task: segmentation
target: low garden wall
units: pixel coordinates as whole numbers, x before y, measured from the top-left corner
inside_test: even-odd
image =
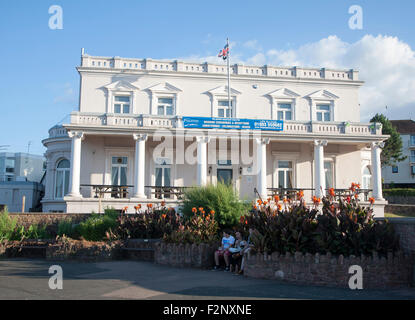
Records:
[[[155,264],[167,265],[177,267],[211,268],[214,264],[214,251],[218,248],[218,244],[180,244],[175,244],[160,242],[155,245],[154,260]]]
[[[400,246],[401,250],[408,254],[415,254],[415,218],[379,218],[382,219],[387,219],[391,223],[392,223],[395,231],[399,236],[400,242]]]
[[[394,257],[390,254],[387,258],[379,258],[376,254],[371,257],[356,257],[352,256],[345,258],[341,255],[337,257],[331,255],[305,254],[298,252],[293,255],[289,253],[282,255],[275,252],[271,255],[261,254],[254,254],[248,253],[245,266],[244,273],[247,277],[281,280],[297,284],[342,287],[349,288],[348,282],[352,274],[349,274],[349,267],[353,265],[359,265],[363,271],[363,289],[369,289],[409,287],[413,279],[413,257],[401,253]]]
[[[411,205],[407,204],[389,204],[385,206],[384,211],[385,213],[389,213],[406,216],[415,216],[415,204]]]
[[[391,195],[385,194],[384,197],[389,203],[394,204],[411,204],[415,205],[415,196],[407,196]]]

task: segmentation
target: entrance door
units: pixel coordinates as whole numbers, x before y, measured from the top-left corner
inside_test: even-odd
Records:
[[[112,165],[111,178],[111,182],[113,186],[127,186],[127,174],[128,158],[126,157],[112,157]],[[112,197],[119,198],[117,197],[126,198],[127,195],[125,191],[123,192],[118,189],[120,188],[113,188]]]
[[[158,187],[170,187],[171,185],[171,167],[169,166],[161,166],[155,168],[155,186]],[[170,194],[168,189],[164,188],[156,188],[156,195],[155,193],[156,198],[161,199],[162,199],[164,194],[164,198],[170,198]]]
[[[217,181],[220,182],[227,184],[231,184],[232,182],[233,170],[231,169],[217,169]]]

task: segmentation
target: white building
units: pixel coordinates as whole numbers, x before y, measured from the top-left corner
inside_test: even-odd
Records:
[[[89,212],[112,206],[118,209],[128,206],[131,213],[135,204],[165,200],[168,205],[176,205],[179,188],[216,182],[220,179],[231,182],[244,199],[256,198],[255,187],[262,197],[282,190],[303,189],[308,201],[315,194],[320,197],[328,187],[347,190],[352,182],[360,183],[367,189],[373,188],[373,195],[376,199],[376,213],[382,216],[384,203],[381,186],[380,147],[387,136],[381,135],[381,124],[361,123],[358,93],[363,82],[359,80],[357,71],[284,67],[231,65],[231,105],[227,97],[227,69],[223,64],[195,63],[163,60],[96,57],[83,54],[81,64],[77,69],[80,75],[80,100],[78,112],[72,112],[70,123],[50,129],[48,138],[43,141],[46,148],[47,165],[46,188],[43,204],[44,211]],[[96,189],[108,191],[98,198]]]
[[[402,154],[407,157],[404,161],[396,163],[394,166],[385,166],[382,170],[382,176],[386,185],[397,187],[406,187],[415,188],[415,121],[411,120],[391,120],[392,125],[395,127],[400,134],[402,139]]]

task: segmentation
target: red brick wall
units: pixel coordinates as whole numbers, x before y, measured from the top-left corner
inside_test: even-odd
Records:
[[[214,263],[214,253],[218,246],[217,244],[212,245],[204,244],[196,245],[198,244],[167,244],[162,242],[155,245],[155,252],[154,259],[155,263],[177,267],[211,268]]]
[[[345,258],[341,255],[337,257],[330,255],[308,254],[304,255],[298,252],[294,255],[290,254],[282,255],[275,253],[271,255],[257,254],[247,254],[244,275],[249,277],[280,280],[298,284],[342,287],[349,288],[348,284],[349,280],[352,275],[348,273],[350,265],[358,265],[362,267],[363,271],[363,289],[368,288],[388,288],[405,287],[409,286],[413,278],[413,257],[405,256],[402,253],[395,257],[389,254],[388,259],[384,258],[379,258],[376,254],[372,257],[356,257],[352,256]]]

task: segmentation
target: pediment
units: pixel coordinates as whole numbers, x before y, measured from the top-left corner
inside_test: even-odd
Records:
[[[162,83],[160,83],[152,86],[146,89],[152,92],[161,93],[177,93],[182,91],[182,90],[166,82]]]
[[[267,95],[273,98],[284,99],[293,99],[299,97],[300,95],[293,91],[286,88],[281,88],[268,93]]]
[[[311,99],[322,100],[334,100],[339,98],[339,97],[332,93],[326,90],[320,90],[308,95],[307,97]]]
[[[124,91],[139,90],[140,88],[134,85],[127,81],[123,80],[120,80],[113,82],[103,87],[106,88],[108,90],[115,91],[117,90]]]
[[[228,87],[227,85],[223,85],[215,88],[208,91],[206,92],[214,96],[217,95],[227,95],[228,93]],[[239,95],[242,93],[237,90],[231,87],[230,91],[231,95]]]

